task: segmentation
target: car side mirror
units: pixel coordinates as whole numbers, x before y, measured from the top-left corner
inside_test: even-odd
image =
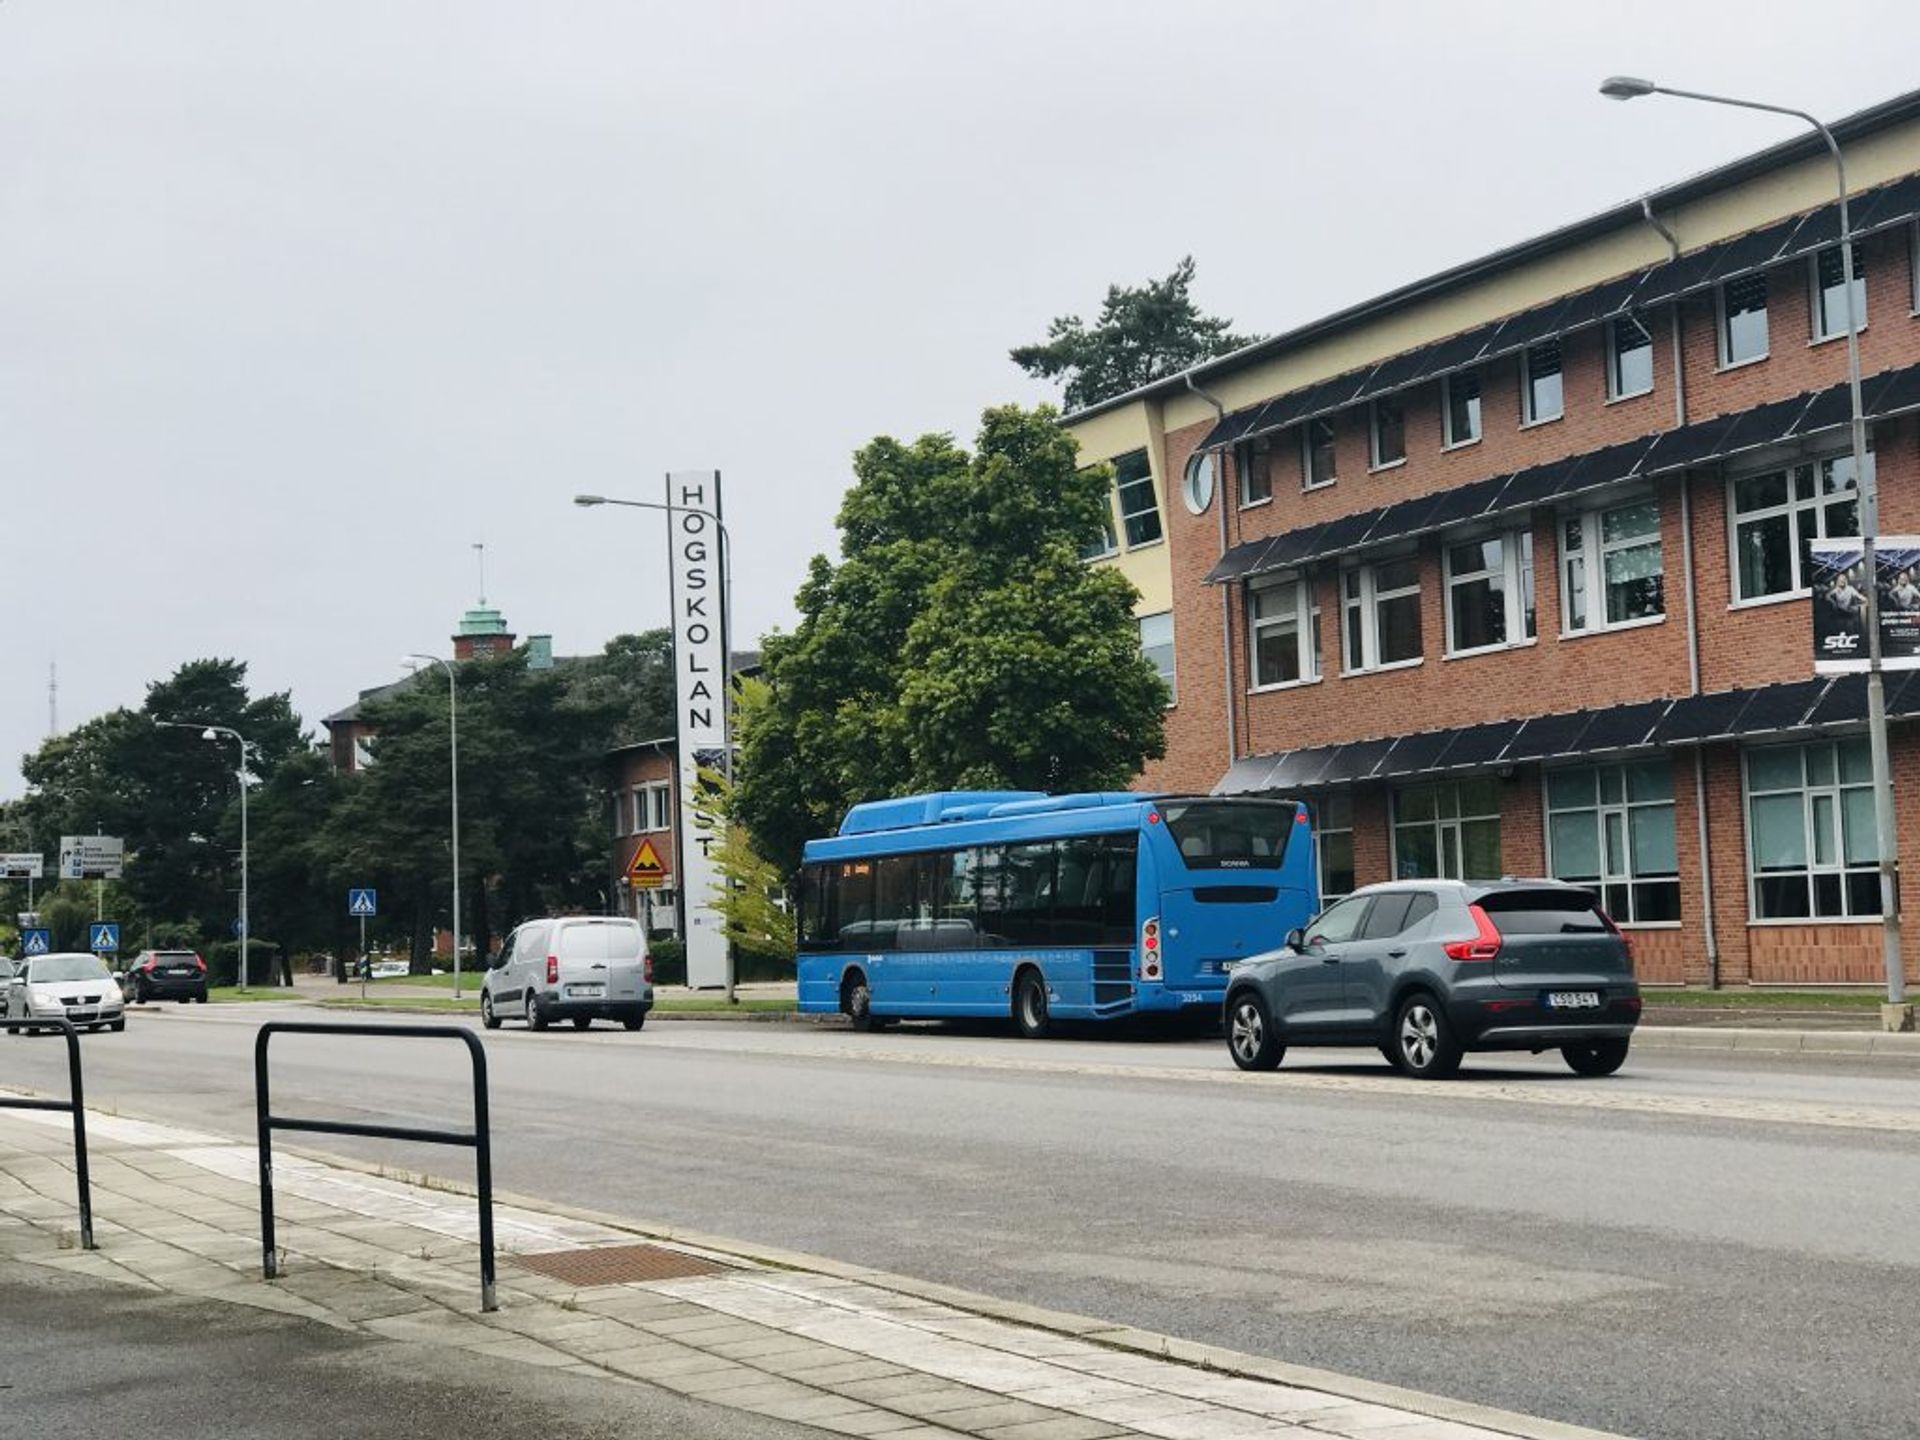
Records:
[[[1285,947],[1296,952],[1304,951],[1306,944],[1304,931],[1300,927],[1295,927],[1288,932],[1285,939]]]

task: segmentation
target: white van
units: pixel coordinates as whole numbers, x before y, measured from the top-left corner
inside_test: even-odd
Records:
[[[595,1018],[618,1020],[629,1030],[640,1030],[653,1004],[652,965],[643,928],[636,920],[612,917],[569,917],[529,920],[515,929],[490,965],[482,984],[481,1003],[483,1022],[488,1029],[498,1028],[504,1018],[520,1019],[536,1031],[559,1019],[570,1019],[576,1029],[587,1029]]]

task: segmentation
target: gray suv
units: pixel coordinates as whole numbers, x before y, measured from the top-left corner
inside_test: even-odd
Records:
[[[1373,1045],[1407,1076],[1438,1079],[1457,1071],[1464,1051],[1559,1051],[1576,1074],[1611,1075],[1624,1063],[1642,1005],[1629,943],[1587,890],[1552,880],[1505,879],[1497,882],[1415,881],[1366,886],[1331,906],[1278,950],[1249,960],[1234,968],[1224,1004],[1226,1035],[1232,1058],[1242,1070],[1274,1069],[1289,1045]]]

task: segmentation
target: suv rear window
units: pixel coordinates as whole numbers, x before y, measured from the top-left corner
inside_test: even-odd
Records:
[[[1484,895],[1477,902],[1504,935],[1609,934],[1609,928],[1595,900],[1583,893],[1550,891],[1505,891]]]
[[[1161,808],[1169,832],[1188,869],[1280,869],[1296,823],[1297,806],[1286,801],[1202,801],[1165,803]]]

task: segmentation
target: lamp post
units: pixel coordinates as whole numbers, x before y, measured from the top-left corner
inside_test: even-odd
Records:
[[[1883,677],[1879,590],[1875,558],[1879,519],[1878,481],[1867,459],[1859,342],[1862,317],[1858,314],[1846,169],[1840,145],[1828,127],[1808,112],[1789,107],[1662,86],[1638,77],[1613,76],[1601,83],[1600,92],[1612,99],[1627,100],[1653,94],[1784,115],[1804,122],[1820,135],[1832,158],[1837,182],[1839,237],[1846,311],[1851,453],[1860,500],[1868,646],[1868,718],[1877,841],[1887,1006],[1886,1024],[1906,1028],[1912,1023],[1907,1009],[1899,920],[1898,843]]]
[[[572,498],[575,505],[581,507],[609,505],[657,511],[665,513],[698,515],[708,520],[715,526],[719,541],[723,618],[721,641],[722,681],[721,704],[722,734],[722,773],[730,782],[734,773],[731,737],[732,657],[729,628],[732,614],[732,584],[731,539],[725,523],[716,512],[702,508],[589,494],[579,494]],[[736,987],[733,946],[728,943],[725,997],[728,1004],[734,1003]],[[682,910],[683,916],[688,903],[683,887]]]
[[[248,741],[234,728],[219,725],[160,720],[155,724],[169,728],[198,729],[203,740],[217,742],[223,736],[236,741],[239,751],[237,775],[240,793],[241,839],[241,875],[239,921],[239,957],[237,973],[238,990],[248,989],[248,963],[250,947],[249,895],[248,781],[247,769]]]
[[[456,673],[451,663],[441,657],[415,653],[403,657],[403,662],[436,665],[446,672],[449,686],[450,761],[452,900],[453,998],[457,1001],[461,995],[461,936],[459,822],[457,716],[457,686]]]

